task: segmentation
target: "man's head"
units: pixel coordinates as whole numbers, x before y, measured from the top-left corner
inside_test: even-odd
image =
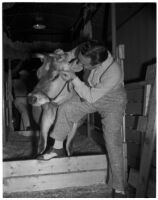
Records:
[[[91,70],[95,68],[101,63],[107,59],[108,55],[108,50],[102,45],[96,41],[90,41],[83,43],[80,47],[80,51],[78,55],[78,58],[79,62],[83,64],[84,68]]]

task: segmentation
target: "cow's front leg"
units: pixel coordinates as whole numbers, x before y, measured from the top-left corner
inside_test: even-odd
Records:
[[[56,115],[57,107],[53,107],[50,103],[43,105],[43,110],[41,123],[40,126],[40,133],[38,145],[38,154],[42,154],[45,150],[47,145],[47,141],[49,130],[51,126],[54,123]]]

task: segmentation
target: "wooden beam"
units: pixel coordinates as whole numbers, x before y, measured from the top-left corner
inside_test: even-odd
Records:
[[[116,44],[117,46],[116,41],[116,16],[115,3],[111,3],[111,17],[112,21],[111,25],[112,31],[112,53],[114,58],[116,58]]]
[[[149,105],[148,121],[147,125],[147,129],[145,137],[144,145],[141,160],[140,167],[140,171],[138,180],[138,184],[136,192],[136,197],[141,198],[147,197],[146,196],[147,188],[149,180],[149,176],[151,165],[153,153],[155,147],[156,131],[156,120],[155,122],[156,116],[156,80],[155,82],[152,89],[151,94]]]
[[[4,192],[7,193],[27,191],[36,191],[61,188],[70,187],[86,186],[96,184],[105,183],[106,176],[107,172],[107,161],[105,155],[97,155],[93,156],[81,156],[75,157],[57,158],[49,161],[31,160],[19,161],[3,162],[3,170],[4,168],[3,174]]]

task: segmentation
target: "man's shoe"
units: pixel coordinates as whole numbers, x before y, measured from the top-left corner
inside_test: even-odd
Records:
[[[127,198],[127,195],[120,192],[115,191],[115,189],[112,189],[112,198]]]
[[[38,156],[37,157],[38,160],[49,160],[53,158],[65,157],[66,155],[65,151],[62,147],[62,149],[56,149],[52,147],[47,151],[45,151],[47,152],[43,154]]]

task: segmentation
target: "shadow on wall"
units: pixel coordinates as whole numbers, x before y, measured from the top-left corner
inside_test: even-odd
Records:
[[[126,84],[134,82],[144,81],[146,77],[146,75],[147,67],[156,63],[156,58],[152,58],[152,59],[148,61],[143,63],[141,66],[141,68],[139,76],[140,78],[129,80],[130,81],[125,81],[125,85]]]
[[[148,66],[156,63],[156,58],[154,58],[142,64],[141,69],[140,76],[140,78],[141,76],[144,81],[145,79],[147,68]]]

